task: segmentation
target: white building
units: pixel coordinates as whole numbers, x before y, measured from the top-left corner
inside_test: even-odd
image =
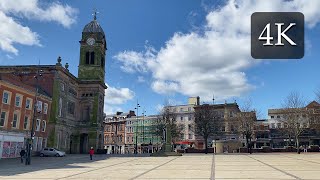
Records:
[[[170,112],[175,114],[176,118],[176,123],[181,124],[182,124],[184,128],[183,133],[181,138],[180,138],[182,142],[179,143],[194,143],[195,139],[195,135],[193,131],[192,130],[192,125],[194,122],[194,106],[199,105],[200,103],[200,98],[198,97],[191,97],[188,99],[188,103],[187,105],[183,105],[167,106],[164,108],[169,108],[169,110]]]

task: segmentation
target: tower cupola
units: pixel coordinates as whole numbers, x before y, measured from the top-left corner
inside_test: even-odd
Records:
[[[84,80],[99,80],[104,82],[105,76],[105,62],[106,50],[107,48],[105,34],[102,28],[98,22],[96,15],[96,11],[94,14],[94,19],[90,22],[84,26],[82,33],[82,37],[80,41],[80,56],[78,74],[79,79]]]

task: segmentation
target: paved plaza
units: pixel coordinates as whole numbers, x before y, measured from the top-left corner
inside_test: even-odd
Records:
[[[59,158],[53,157],[33,157],[32,165],[26,166],[20,163],[18,159],[0,159],[0,179],[106,179],[119,180],[126,179],[131,180],[135,179],[139,180],[146,179],[193,179],[197,180],[204,179],[226,179],[230,180],[251,179],[264,179],[268,180],[273,179],[316,179],[320,180],[320,154],[316,153],[299,154],[289,153],[281,153],[277,154],[224,154],[218,155],[190,154],[174,157],[137,157],[96,155],[93,161],[90,161],[88,156],[84,155],[71,155]]]

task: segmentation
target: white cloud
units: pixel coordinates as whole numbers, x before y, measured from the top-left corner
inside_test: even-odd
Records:
[[[138,76],[138,80],[136,80],[140,83],[146,82],[145,81],[145,80],[143,76]]]
[[[105,90],[104,109],[104,111],[107,115],[110,114],[114,114],[118,111],[122,111],[122,108],[119,106],[123,104],[124,104],[128,101],[133,99],[135,95],[133,91],[127,88],[122,88],[108,87],[109,88]]]
[[[7,59],[13,59],[13,57],[11,55],[7,54],[6,55]]]
[[[114,57],[119,60],[122,64],[121,68],[127,72],[142,72],[151,71],[153,79],[152,89],[161,94],[179,93],[189,96],[200,96],[203,101],[209,101],[214,93],[216,98],[220,100],[243,95],[256,87],[249,83],[245,71],[258,62],[250,57],[250,27],[251,13],[256,12],[301,11],[305,14],[305,20],[308,28],[312,28],[320,21],[320,15],[318,9],[320,6],[320,1],[316,0],[307,1],[303,0],[284,1],[280,0],[266,1],[244,0],[229,0],[225,5],[209,12],[206,17],[206,24],[203,28],[202,34],[197,31],[184,34],[182,33],[175,33],[158,52],[149,46],[144,52],[128,51],[121,52]]]
[[[161,104],[157,104],[155,108],[156,112],[161,113],[164,107],[165,106]]]
[[[23,25],[19,20],[24,18],[34,20],[44,21],[51,22],[55,22],[67,28],[76,22],[76,18],[77,10],[73,8],[68,5],[63,5],[57,2],[47,3],[40,2],[37,0],[0,0],[0,25],[1,23],[0,32],[0,48],[4,51],[12,53],[16,55],[18,54],[18,50],[14,46],[14,44],[18,44],[31,46],[34,45],[41,46],[39,39],[39,35],[28,27]]]
[[[147,62],[149,60],[153,60],[151,59],[155,58],[154,52],[156,52],[152,47],[145,45],[145,47],[146,51],[144,52],[126,51],[119,53],[112,58],[114,58],[121,62],[122,64],[120,67],[123,71],[129,73],[133,73],[137,71],[140,72],[146,72],[148,71]]]
[[[105,102],[109,104],[122,104],[128,101],[129,100],[133,99],[134,95],[135,96],[134,92],[127,88],[119,88],[109,87],[109,88],[105,90]]]
[[[152,89],[161,94],[171,94],[175,92],[179,91],[180,87],[178,86],[180,85],[174,82],[169,82],[159,81],[157,80],[153,82],[151,86],[152,88]]]
[[[121,107],[109,104],[105,104],[104,107],[104,113],[107,115],[115,114],[117,112],[123,112],[122,108]]]
[[[40,4],[38,0],[14,0],[16,1],[8,0],[1,0],[0,3],[0,10],[7,14],[11,15],[15,14],[16,15],[20,15],[29,19],[33,19],[45,21],[53,21],[62,25],[65,27],[69,27],[76,22],[75,18],[78,11],[78,10],[68,5],[62,5],[62,4],[58,2],[54,2],[45,4],[41,2]]]
[[[0,11],[0,25],[1,23],[0,30],[0,40],[1,38],[0,44],[0,48],[5,51],[10,52],[16,55],[18,54],[18,50],[13,46],[13,43],[16,43],[24,45],[40,45],[40,43],[38,39],[38,34],[34,32],[33,32],[27,27],[25,27],[14,21],[12,17],[7,17],[4,13]]]
[[[168,99],[166,103],[168,104],[166,105],[172,106],[180,105],[184,104],[180,101],[173,99]]]

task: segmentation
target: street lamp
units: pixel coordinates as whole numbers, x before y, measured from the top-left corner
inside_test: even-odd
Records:
[[[25,165],[30,165],[31,161],[32,146],[34,137],[34,127],[36,116],[38,104],[38,95],[39,91],[38,78],[42,76],[43,70],[39,70],[38,68],[36,75],[34,77],[36,80],[36,90],[34,106],[33,113],[33,117],[31,129],[30,138],[27,143],[26,151],[27,149],[27,155]]]
[[[137,110],[136,121],[136,134],[135,132],[136,135],[135,140],[136,138],[135,147],[135,154],[137,154],[137,150],[138,146],[137,144],[138,138],[138,111],[139,107],[141,107],[138,102],[137,100],[137,104],[135,109]]]
[[[144,125],[145,121],[144,123],[144,118],[146,115],[145,116],[146,111],[144,109],[142,113],[143,118],[142,123],[142,138],[143,140],[142,142],[144,145],[145,141],[144,136],[145,138],[144,129],[145,128]],[[144,150],[144,149],[143,148],[143,150]]]

